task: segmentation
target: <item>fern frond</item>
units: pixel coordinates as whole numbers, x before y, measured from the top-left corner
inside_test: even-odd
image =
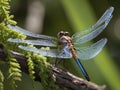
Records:
[[[10,49],[17,51],[21,50],[17,48],[18,44],[16,43],[11,43],[7,41],[9,37],[10,38],[20,38],[25,39],[26,37],[26,36],[19,33],[7,27],[6,24],[11,24],[15,25],[17,23],[13,20],[12,20],[14,16],[12,15],[8,15],[10,14],[9,9],[10,11],[9,1],[11,0],[0,0],[0,42],[2,42],[4,44],[5,48],[5,52],[6,52],[8,56],[7,55],[7,59],[9,63],[9,79],[11,80],[11,84],[13,88],[13,90],[14,90],[17,85],[16,86],[16,81],[21,81],[21,75],[22,77],[21,73],[20,66],[16,59],[11,56],[9,52],[9,50],[12,50]],[[28,51],[26,55],[26,52],[23,52],[24,53],[25,53],[27,58],[28,58],[27,62],[28,64],[28,68],[29,74],[32,80],[34,80],[35,77],[34,74],[35,73],[34,68],[37,68],[39,71],[39,75],[41,78],[41,82],[43,86],[44,89],[47,90],[55,90],[55,87],[53,83],[54,83],[53,80],[49,79],[50,76],[48,75],[53,75],[50,73],[52,73],[49,67],[50,67],[50,64],[48,63],[46,58],[37,54],[32,54],[29,52]],[[20,51],[22,52],[22,50]]]
[[[8,38],[13,37],[24,37],[23,35],[19,34],[18,33],[13,31],[6,26],[7,23],[13,24],[17,24],[16,23],[13,19],[12,21],[13,15],[8,15],[10,14],[9,9],[10,11],[9,1],[11,0],[0,0],[0,42],[5,45],[3,46],[6,48],[3,48],[5,52],[6,54],[7,52],[8,57],[7,55],[7,59],[9,63],[9,71],[8,69],[9,73],[9,78],[11,81],[11,85],[13,88],[14,90],[16,86],[16,81],[21,81],[21,75],[22,77],[21,73],[20,66],[18,62],[12,57],[11,56],[9,53],[9,50],[11,47],[15,50],[17,48],[16,44],[12,45],[9,43],[8,44],[8,40],[7,42]]]
[[[47,61],[47,58],[42,56],[38,54],[36,54],[34,53],[32,57],[33,63],[34,61],[35,66],[39,71],[39,75],[41,78],[41,83],[43,87],[44,90],[59,90],[59,87],[56,86],[52,78],[51,79],[52,75],[51,77],[52,73],[52,71],[50,69],[50,65]]]
[[[16,24],[16,22],[11,19],[15,16],[11,15],[8,14],[10,14],[9,9],[10,11],[9,1],[11,0],[0,0],[0,11],[1,21],[2,21],[6,23]]]
[[[16,86],[17,88],[16,81],[21,81],[21,75],[22,77],[21,73],[20,66],[17,61],[17,60],[11,57],[9,59],[10,64],[8,65],[10,66],[9,71],[9,78],[11,81],[12,88],[15,89]]]
[[[31,78],[34,85],[34,78],[35,80],[34,72],[35,74],[34,68],[34,64],[31,57],[31,53],[27,52],[26,58],[27,57],[28,58],[27,61],[28,67],[29,75]]]
[[[4,90],[3,81],[4,83],[4,76],[1,70],[0,72],[0,90]]]

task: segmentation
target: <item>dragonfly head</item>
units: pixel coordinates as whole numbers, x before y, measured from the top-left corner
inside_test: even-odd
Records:
[[[70,37],[69,32],[60,31],[58,34],[59,42],[59,44],[64,45],[66,45],[68,42],[69,37],[70,39],[69,35]]]
[[[69,32],[60,31],[57,35],[59,38],[63,36],[70,36]]]

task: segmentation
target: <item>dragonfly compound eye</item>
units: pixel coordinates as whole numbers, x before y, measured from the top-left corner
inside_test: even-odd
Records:
[[[61,31],[56,35],[59,37],[63,36],[65,34],[63,33],[65,32]]]
[[[69,36],[70,35],[69,32],[64,32],[65,37],[66,36]]]

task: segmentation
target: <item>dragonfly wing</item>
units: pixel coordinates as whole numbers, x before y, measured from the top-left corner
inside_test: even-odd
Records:
[[[50,39],[57,40],[57,38],[50,36],[37,34],[34,33],[24,29],[18,26],[16,26],[8,24],[7,26],[13,30],[14,30],[25,35],[36,38],[46,39]]]
[[[95,27],[97,27],[98,26],[111,16],[112,16],[113,10],[114,12],[114,7],[110,7],[110,8],[106,10],[104,14],[102,16],[97,22],[94,26]]]
[[[106,11],[102,16],[97,22],[96,24],[95,24],[90,28],[86,30],[84,30],[80,32],[73,34],[72,38],[74,42],[74,43],[81,44],[91,40],[97,36],[105,29],[112,17],[112,13],[114,9],[115,8],[111,7],[107,10]]]
[[[89,46],[79,48],[78,46],[75,46],[75,48],[80,59],[83,60],[87,60],[92,58],[96,56],[102,49],[105,45],[107,41],[107,39],[102,39],[93,44]]]
[[[86,35],[81,37],[81,38],[76,39],[75,45],[76,44],[81,44],[89,41],[93,39],[97,36],[105,29],[109,22],[111,18],[109,20],[104,23],[104,24],[100,26],[90,33]]]
[[[44,56],[56,58],[72,58],[68,55],[63,54],[66,52],[63,52],[63,49],[62,52],[60,52],[56,49],[44,50],[31,47],[27,46],[23,46],[21,45],[18,47],[24,50],[29,51],[35,53],[37,53]]]
[[[63,47],[63,50],[62,48],[58,56],[65,58],[72,58],[72,55],[70,51],[68,46],[67,45]]]
[[[13,39],[15,38],[9,38],[8,41],[11,42],[21,43],[25,43],[35,45],[46,46],[55,47],[56,45],[56,43],[52,40],[42,39],[38,40],[40,39],[36,40],[25,40],[17,38]]]

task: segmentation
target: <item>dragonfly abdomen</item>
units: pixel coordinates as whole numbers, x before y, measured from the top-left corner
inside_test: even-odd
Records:
[[[90,79],[87,73],[79,59],[78,59],[76,60],[75,60],[82,72],[85,77],[89,82],[90,80]]]
[[[71,52],[73,56],[74,59],[81,70],[83,74],[88,81],[90,81],[90,79],[85,69],[80,61],[74,48],[71,48]]]
[[[78,56],[73,46],[71,49],[70,47],[70,50],[75,61],[76,60],[78,59]]]

